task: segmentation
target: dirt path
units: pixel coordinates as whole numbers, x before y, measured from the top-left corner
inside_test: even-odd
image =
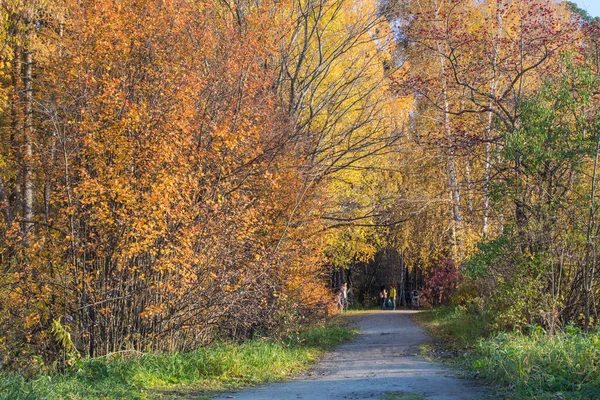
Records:
[[[398,311],[377,311],[351,316],[352,322],[360,328],[360,334],[358,338],[341,346],[330,352],[308,373],[293,380],[258,387],[245,391],[223,395],[216,399],[231,399],[246,400],[269,399],[285,400],[290,399],[380,399],[391,393],[414,394],[419,396],[409,397],[440,400],[444,399],[485,399],[488,395],[485,389],[472,386],[469,382],[458,378],[447,368],[418,356],[418,345],[431,341],[424,331],[413,322],[410,316],[414,311],[396,310]],[[397,399],[402,399],[403,395],[398,395]]]

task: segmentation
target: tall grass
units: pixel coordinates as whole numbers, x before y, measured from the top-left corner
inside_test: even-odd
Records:
[[[464,307],[441,307],[427,312],[416,314],[417,321],[424,325],[437,337],[442,339],[445,343],[453,348],[467,348],[472,346],[480,338],[485,337],[489,334],[487,320],[484,313],[470,310]]]
[[[526,334],[519,332],[501,333],[492,338],[479,341],[474,347],[472,353],[465,358],[472,369],[479,371],[487,380],[513,388],[518,398],[529,398],[557,393],[576,398],[600,398],[600,331],[592,333],[584,333],[571,326],[561,332],[551,335],[546,334],[541,328],[534,328],[531,332]]]
[[[524,333],[519,331],[494,333],[490,331],[484,314],[471,311],[462,307],[447,307],[418,315],[418,320],[435,336],[441,339],[452,348],[460,348],[464,350],[453,360],[459,366],[472,371],[487,383],[502,387],[510,399],[600,399],[600,329],[594,332],[585,333],[573,325],[567,326],[564,330],[551,335],[539,327],[532,327]]]
[[[307,368],[324,351],[352,337],[355,333],[348,328],[335,323],[312,328],[295,334],[284,341],[274,341],[263,338],[252,340],[242,344],[226,343],[200,349],[186,353],[145,354],[135,358],[124,358],[119,356],[81,361],[63,375],[41,375],[29,380],[18,374],[0,374],[0,398],[13,400],[32,399],[84,399],[109,398],[138,399],[155,398],[157,389],[172,388],[193,388],[195,392],[222,390],[283,379]]]

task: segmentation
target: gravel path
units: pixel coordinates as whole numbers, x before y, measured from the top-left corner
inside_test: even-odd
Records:
[[[376,311],[350,316],[352,323],[360,327],[360,335],[354,340],[338,347],[324,356],[311,371],[290,381],[260,386],[249,390],[221,395],[218,399],[230,399],[247,400],[270,399],[284,400],[293,399],[380,399],[390,393],[414,394],[426,399],[440,400],[453,399],[484,399],[490,397],[484,388],[472,386],[468,381],[457,378],[453,372],[439,364],[430,362],[419,356],[419,345],[431,341],[424,331],[413,322],[410,316],[414,311],[397,310],[395,311]]]

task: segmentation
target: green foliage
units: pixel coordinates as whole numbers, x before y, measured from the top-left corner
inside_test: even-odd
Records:
[[[305,346],[320,348],[325,349],[329,349],[355,336],[357,332],[349,329],[345,326],[341,325],[331,325],[329,326],[318,326],[300,333],[295,340]],[[291,345],[295,344],[292,340]]]
[[[510,229],[505,229],[504,234],[495,239],[486,242],[480,243],[478,251],[464,263],[464,275],[470,279],[467,288],[471,289],[468,295],[461,296],[462,287],[459,291],[459,296],[464,304],[476,303],[488,317],[488,321],[491,330],[519,329],[532,324],[545,323],[547,305],[551,302],[550,296],[547,292],[546,288],[548,277],[552,272],[550,267],[551,261],[549,256],[542,251],[532,254],[528,249],[522,250],[522,242],[517,234]]]
[[[506,227],[504,233],[496,238],[478,243],[476,252],[464,262],[463,269],[463,274],[468,277],[473,278],[484,277],[488,276],[489,272],[488,267],[495,264],[503,257],[504,257],[511,244],[511,239],[512,229]]]
[[[600,331],[588,334],[583,333],[571,325],[564,331],[551,336],[539,327],[532,328],[530,333],[526,334],[520,332],[502,333],[493,338],[478,342],[473,351],[465,360],[487,380],[514,388],[519,398],[530,398],[548,392],[553,393],[557,392],[570,393],[582,398],[597,398],[600,393]]]
[[[561,168],[578,168],[584,156],[594,154],[597,136],[593,129],[598,127],[598,116],[594,114],[593,96],[598,84],[598,77],[593,71],[582,66],[575,66],[568,54],[563,56],[560,75],[553,80],[546,80],[538,92],[521,103],[520,108],[522,122],[517,130],[506,135],[504,152],[507,159],[515,159],[518,155],[522,161],[521,169],[526,175],[539,176],[541,181],[549,178],[549,171],[555,172]]]
[[[0,398],[13,400],[36,399],[90,399],[99,397],[137,399],[151,398],[154,391],[161,388],[193,388],[200,391],[227,389],[282,379],[299,372],[315,361],[321,352],[353,337],[354,332],[345,326],[337,324],[327,324],[298,332],[282,342],[275,341],[265,338],[258,338],[242,344],[225,343],[186,353],[150,353],[135,357],[120,355],[79,361],[63,375],[41,375],[31,380],[17,374],[0,374]]]
[[[486,324],[485,316],[475,307],[444,307],[421,315],[419,319],[431,332],[453,348],[459,348],[469,350],[452,360],[460,366],[472,371],[488,383],[500,385],[506,388],[508,397],[515,399],[551,398],[558,392],[562,393],[561,398],[591,399],[600,396],[600,330],[586,334],[572,324],[566,326],[564,330],[551,335],[538,325],[530,326],[522,331],[501,332],[491,336],[490,326]]]
[[[508,209],[515,219],[503,223],[503,233],[479,243],[475,252],[464,262],[463,273],[472,280],[470,296],[461,296],[461,302],[466,303],[474,299],[480,303],[490,317],[490,329],[495,330],[523,329],[529,325],[539,324],[550,329],[578,318],[583,312],[585,293],[578,276],[590,276],[587,258],[596,227],[597,189],[596,162],[599,149],[600,116],[597,101],[594,97],[599,83],[597,75],[586,65],[576,65],[571,54],[564,54],[554,75],[547,78],[538,90],[519,103],[519,123],[514,130],[504,132],[503,158],[513,162],[506,177],[491,186],[496,210]]]
[[[423,324],[437,336],[443,339],[445,343],[449,345],[453,348],[464,348],[472,346],[478,339],[487,335],[489,330],[488,321],[488,316],[479,308],[474,303],[468,307],[462,306],[446,306],[434,309],[428,312],[421,313],[417,315],[417,320]]]
[[[76,347],[72,341],[71,335],[70,331],[68,327],[64,327],[60,322],[60,320],[54,319],[52,323],[51,331],[54,336],[56,340],[62,347],[65,353],[66,359],[67,357],[66,364],[69,365],[74,365],[72,364],[81,357]]]

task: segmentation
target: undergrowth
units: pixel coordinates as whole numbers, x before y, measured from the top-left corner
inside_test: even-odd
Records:
[[[424,325],[437,337],[443,340],[443,342],[453,350],[458,350],[470,347],[477,342],[480,338],[485,337],[489,334],[488,329],[487,321],[483,313],[473,313],[463,307],[442,307],[428,311],[416,314],[417,321]]]
[[[464,362],[476,371],[480,371],[487,380],[514,389],[519,398],[547,397],[559,393],[563,397],[596,399],[600,398],[600,331],[585,333],[570,325],[564,331],[549,335],[542,328],[534,327],[527,333],[516,332],[508,333],[501,333],[489,339],[479,341],[474,347],[472,353],[465,358]]]
[[[519,331],[495,333],[490,332],[483,316],[471,314],[463,307],[446,307],[419,315],[417,319],[435,336],[441,339],[453,355],[452,362],[458,366],[471,371],[486,383],[501,387],[505,396],[514,399],[600,399],[600,330],[586,334],[573,325],[551,335],[538,326],[532,327],[523,332]]]
[[[225,343],[185,353],[150,353],[129,359],[118,355],[107,358],[81,360],[64,374],[42,375],[28,379],[18,374],[0,373],[0,398],[9,400],[38,399],[94,399],[98,398],[139,399],[169,397],[170,389],[193,391],[196,397],[224,390],[284,379],[305,369],[318,358],[323,351],[351,338],[355,332],[338,323],[331,323],[291,334],[286,340],[276,341],[260,337],[241,344]]]

